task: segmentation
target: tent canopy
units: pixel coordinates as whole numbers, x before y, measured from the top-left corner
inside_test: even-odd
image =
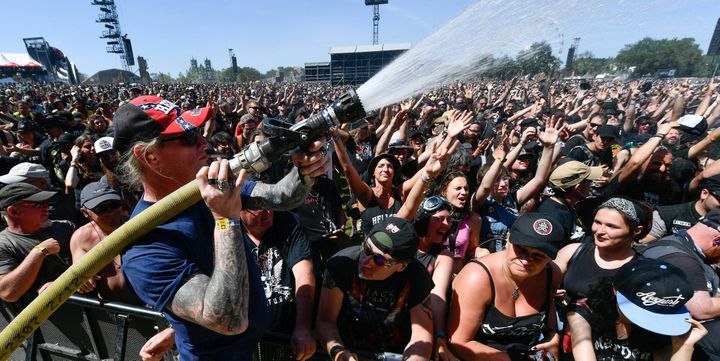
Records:
[[[32,59],[28,54],[24,53],[0,53],[0,67],[13,67],[17,68],[21,67],[25,67],[38,68],[43,66],[40,63]]]

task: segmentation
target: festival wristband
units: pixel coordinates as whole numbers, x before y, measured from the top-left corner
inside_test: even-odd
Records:
[[[49,254],[49,250],[45,247],[41,245],[36,245],[34,248],[42,253],[44,257],[47,257]]]
[[[329,350],[330,357],[333,361],[337,361],[338,360],[340,355],[347,350],[343,345],[335,345]]]
[[[221,230],[226,230],[230,229],[239,228],[243,225],[240,219],[226,218],[219,218],[215,220],[216,227]]]

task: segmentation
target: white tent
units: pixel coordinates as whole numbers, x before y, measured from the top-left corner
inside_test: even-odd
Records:
[[[28,54],[24,53],[0,53],[0,67],[43,67],[40,63],[32,59]]]

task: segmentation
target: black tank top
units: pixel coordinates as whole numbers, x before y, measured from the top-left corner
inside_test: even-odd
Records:
[[[398,212],[402,206],[401,198],[399,196],[396,191],[393,191],[393,204],[388,209],[384,209],[380,206],[373,191],[373,194],[368,206],[361,214],[361,228],[365,236],[368,235],[373,226],[383,221],[384,219],[389,217]]]
[[[537,342],[544,328],[546,323],[549,304],[545,302],[543,309],[540,313],[517,317],[511,317],[507,316],[498,310],[494,305],[495,295],[494,281],[488,268],[481,262],[476,259],[470,261],[480,265],[488,275],[490,281],[491,293],[491,300],[490,305],[485,313],[481,326],[475,336],[475,340],[498,350],[504,350],[507,345],[514,343],[518,343],[529,346]],[[547,277],[547,285],[546,300],[552,286],[552,272],[548,265],[546,269]]]
[[[594,243],[581,243],[581,244],[569,261],[566,272],[563,279],[563,286],[570,298],[574,301],[580,299],[586,298],[588,293],[591,288],[604,278],[612,278],[618,269],[603,269],[595,262],[594,253],[596,246]],[[633,259],[637,258],[637,254],[635,254]]]

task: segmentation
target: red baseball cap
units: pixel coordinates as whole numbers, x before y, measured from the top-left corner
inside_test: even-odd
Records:
[[[197,108],[183,112],[179,106],[163,98],[147,95],[143,95],[133,99],[119,108],[113,118],[113,124],[115,128],[113,148],[121,154],[125,153],[134,142],[140,140],[149,140],[162,135],[172,135],[181,134],[199,127],[210,117],[212,111],[211,107]]]

